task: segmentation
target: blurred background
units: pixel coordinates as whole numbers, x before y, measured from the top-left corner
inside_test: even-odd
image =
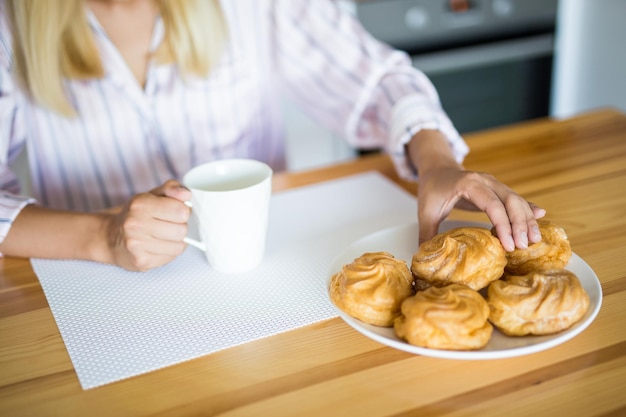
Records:
[[[341,0],[339,4],[358,18],[367,30],[379,39],[409,53],[415,66],[427,74],[438,90],[443,106],[462,134],[546,116],[563,118],[596,108],[613,107],[626,111],[626,48],[622,45],[626,35],[626,0]],[[326,131],[287,102],[285,108],[288,136],[288,167],[292,170],[311,168],[357,157],[358,152],[348,147],[342,139]]]

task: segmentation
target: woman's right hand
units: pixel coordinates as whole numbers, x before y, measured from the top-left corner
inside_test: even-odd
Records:
[[[110,262],[129,270],[136,271],[144,271],[158,267],[168,263],[181,254],[187,245],[182,241],[187,234],[187,222],[190,216],[190,208],[183,203],[191,198],[191,192],[175,180],[171,180],[148,192],[135,195],[131,200],[124,205],[119,212],[110,214],[106,223],[106,237],[110,254]]]
[[[172,180],[150,191],[134,196],[122,207],[105,211],[87,213],[52,209],[32,204],[23,208],[13,222],[8,234],[0,244],[0,251],[3,255],[30,258],[59,259],[80,259],[112,264],[134,271],[144,271],[164,265],[185,251],[186,245],[183,240],[187,232],[187,222],[192,211],[183,203],[191,198],[191,192],[176,181]]]

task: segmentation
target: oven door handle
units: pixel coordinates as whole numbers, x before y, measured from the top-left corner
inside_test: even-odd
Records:
[[[554,50],[554,34],[545,34],[522,39],[516,39],[460,48],[456,49],[430,53],[412,56],[413,65],[427,74],[437,74],[474,68],[514,61],[529,59],[552,54]]]

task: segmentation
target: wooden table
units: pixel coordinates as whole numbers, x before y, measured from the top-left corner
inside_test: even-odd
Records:
[[[456,361],[418,356],[385,347],[357,333],[338,318],[226,350],[151,373],[87,391],[81,389],[54,320],[36,276],[27,260],[0,259],[0,416],[152,416],[205,415],[252,416],[401,416],[405,415],[548,416],[626,416],[626,115],[608,109],[563,121],[541,120],[466,136],[472,151],[466,162],[467,168],[491,173],[548,211],[548,215],[567,230],[574,251],[590,264],[601,280],[605,300],[597,319],[582,334],[557,347],[535,354],[509,359],[481,361]],[[377,170],[398,181],[388,158],[378,155],[318,170],[276,175],[274,187],[278,190],[296,187],[369,170]],[[482,214],[452,213],[452,218],[470,220],[485,220]],[[414,192],[415,185],[399,182]]]

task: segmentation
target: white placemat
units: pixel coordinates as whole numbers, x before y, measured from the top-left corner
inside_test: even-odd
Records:
[[[223,275],[210,269],[202,253],[191,247],[176,260],[160,268],[144,273],[130,272],[117,267],[88,262],[33,259],[32,264],[42,286],[82,387],[88,389],[155,370],[230,347],[334,317],[335,313],[328,299],[325,284],[329,267],[335,255],[356,239],[383,228],[416,221],[416,199],[378,173],[372,172],[274,194],[271,203],[266,257],[263,263],[252,272],[236,275]]]

